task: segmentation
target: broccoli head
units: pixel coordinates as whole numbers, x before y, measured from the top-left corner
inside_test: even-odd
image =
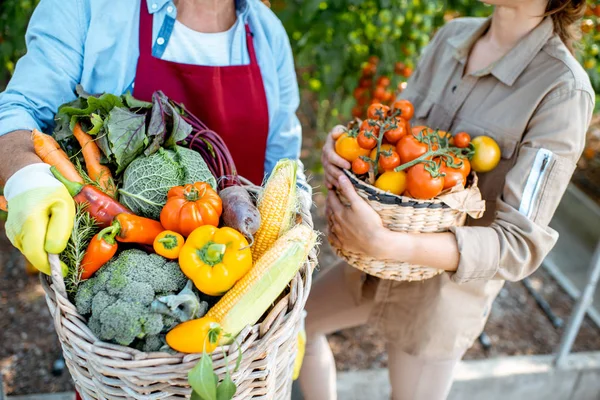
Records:
[[[158,335],[167,331],[174,324],[173,316],[167,316],[152,309],[151,304],[158,298],[165,296],[173,296],[186,287],[187,279],[176,262],[171,262],[155,254],[148,254],[136,248],[122,252],[106,264],[95,276],[81,284],[75,297],[75,301],[78,312],[89,317],[88,326],[99,339],[123,345],[129,345],[136,340]],[[153,341],[147,348],[154,348],[157,342]]]

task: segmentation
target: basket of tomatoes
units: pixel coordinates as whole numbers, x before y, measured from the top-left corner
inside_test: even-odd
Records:
[[[498,163],[480,163],[477,158],[495,159],[499,161],[500,149],[493,139],[481,136],[472,140],[467,132],[460,132],[455,135],[423,126],[410,127],[414,109],[408,100],[398,100],[390,107],[376,103],[370,106],[365,120],[356,119],[348,124],[347,131],[336,140],[335,147],[338,154],[351,163],[352,169],[344,171],[352,182],[358,194],[375,209],[388,229],[399,232],[423,233],[446,232],[453,227],[465,225],[467,217],[482,218],[486,206],[478,187],[477,173],[486,172],[494,168]],[[367,273],[381,278],[402,281],[414,281],[428,279],[444,271],[424,266],[377,259],[336,247],[337,254],[353,266]],[[483,154],[480,149],[497,154]]]

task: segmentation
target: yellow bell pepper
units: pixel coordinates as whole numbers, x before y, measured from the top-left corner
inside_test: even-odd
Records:
[[[210,354],[215,350],[221,340],[222,332],[215,318],[203,317],[202,318],[191,320],[178,325],[166,334],[166,338],[167,344],[173,349],[180,352],[189,353],[196,353],[205,352]],[[212,338],[210,334],[211,330],[215,333]]]
[[[301,328],[298,334],[297,342],[298,348],[294,364],[293,375],[293,380],[296,380],[299,376],[303,362],[305,351],[306,342],[305,319],[306,315],[306,311],[303,310],[301,317]]]
[[[197,289],[210,296],[220,296],[226,292],[252,268],[252,254],[248,243],[244,236],[236,230],[228,227],[219,228],[209,225],[205,225],[194,230],[187,239],[179,254],[179,264],[182,271],[189,279],[193,281]]]

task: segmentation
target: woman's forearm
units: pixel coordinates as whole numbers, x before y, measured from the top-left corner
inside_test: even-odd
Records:
[[[457,270],[460,258],[457,242],[453,233],[424,233],[420,234],[412,233],[399,233],[386,230],[379,242],[382,243],[382,258],[417,265],[427,266],[452,272]]]

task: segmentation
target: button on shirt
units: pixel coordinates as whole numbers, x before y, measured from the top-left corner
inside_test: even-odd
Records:
[[[548,225],[570,180],[582,151],[594,107],[594,95],[588,76],[554,31],[552,20],[547,18],[498,61],[483,70],[464,76],[465,67],[470,49],[489,27],[490,19],[465,18],[452,21],[438,32],[424,53],[402,96],[415,104],[414,125],[424,125],[454,133],[465,131],[473,137],[487,135],[497,140],[502,152],[501,161],[495,170],[479,175],[479,186],[486,203],[486,213],[481,220],[469,220],[466,226],[453,229],[460,252],[459,266],[455,273],[445,273],[425,281],[416,283],[379,280],[375,297],[376,305],[372,318],[386,336],[408,353],[439,358],[458,356],[471,345],[483,329],[491,304],[506,280],[520,280],[535,271],[556,242],[558,234]],[[351,286],[360,293],[363,278],[358,270],[348,270]]]
[[[175,50],[170,43],[176,22],[177,9],[171,0],[136,1],[86,0],[41,0],[30,21],[26,36],[27,54],[19,60],[13,76],[4,92],[0,94],[0,135],[20,129],[30,130],[36,128],[51,133],[54,115],[61,104],[74,100],[76,84],[81,84],[86,91],[92,93],[106,92],[119,94],[134,90],[133,85],[139,53],[139,15],[141,6],[146,7],[153,16],[153,55],[159,58],[172,55]],[[299,105],[299,93],[290,43],[282,24],[272,11],[258,0],[236,0],[237,21],[232,29],[230,65],[250,63],[246,42],[245,23],[250,25],[267,98],[269,117],[269,133],[265,161],[265,171],[269,172],[280,158],[299,159],[301,143],[301,126],[295,113]],[[212,66],[220,64],[221,59],[214,60],[205,52],[196,52],[192,62]]]

